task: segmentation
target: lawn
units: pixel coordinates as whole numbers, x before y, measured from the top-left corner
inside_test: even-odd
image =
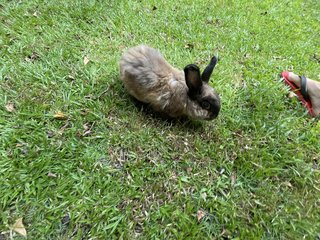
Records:
[[[309,117],[306,111],[295,98],[288,98],[288,88],[280,81],[279,74],[282,70],[291,70],[314,79],[320,79],[320,20],[319,15],[320,1],[314,0],[277,1],[273,0],[259,1],[224,0],[210,1],[173,0],[169,1],[141,0],[35,1],[3,0],[0,4],[0,239],[23,239],[22,235],[15,233],[17,220],[22,218],[28,239],[320,239],[320,121]],[[190,63],[197,63],[203,69],[212,55],[218,56],[220,60],[215,69],[210,83],[221,96],[222,107],[219,117],[212,121],[194,121],[188,120],[166,121],[148,110],[136,106],[123,87],[119,77],[118,63],[122,53],[128,48],[143,43],[159,49],[172,65],[181,68]]]

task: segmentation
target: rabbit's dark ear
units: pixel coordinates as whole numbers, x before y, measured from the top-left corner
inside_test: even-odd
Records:
[[[208,82],[215,66],[218,60],[215,56],[211,59],[211,60],[209,64],[205,69],[203,72],[201,77],[202,81],[207,82]]]
[[[189,64],[191,65],[187,65],[184,69],[186,83],[189,89],[189,93],[192,95],[198,93],[202,86],[202,80],[201,82],[200,72],[199,68],[195,65],[193,64]]]

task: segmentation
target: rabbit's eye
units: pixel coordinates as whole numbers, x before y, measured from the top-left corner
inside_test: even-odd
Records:
[[[201,102],[202,109],[203,108],[207,110],[211,109],[209,108],[211,107],[209,102],[205,100]]]

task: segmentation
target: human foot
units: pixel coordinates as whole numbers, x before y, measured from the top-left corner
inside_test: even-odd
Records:
[[[315,116],[319,116],[320,114],[320,82],[312,80],[307,78],[307,83],[306,81],[308,91],[308,95],[310,99],[312,106],[313,113]],[[292,72],[284,72],[281,74],[298,87],[301,87],[301,80],[299,76]]]

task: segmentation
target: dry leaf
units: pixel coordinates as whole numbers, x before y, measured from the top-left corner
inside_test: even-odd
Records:
[[[94,125],[94,123],[86,123],[83,125],[84,131],[85,132],[81,135],[84,137],[88,136],[92,134],[92,131],[91,131]]]
[[[86,65],[90,62],[88,61],[90,61],[88,57],[86,56],[85,56],[83,61],[85,66]]]
[[[84,137],[89,136],[93,133],[92,132],[91,130],[89,130],[85,131],[82,135]]]
[[[197,217],[199,223],[205,216],[207,214],[202,210],[198,210],[197,213]]]
[[[232,173],[231,178],[231,185],[234,186],[236,182],[236,177],[237,179],[236,174],[237,173]]]
[[[69,122],[68,121],[59,129],[59,133],[62,134],[67,127],[69,127]]]
[[[19,218],[19,220],[18,218],[12,227],[12,230],[16,232],[25,237],[27,236],[27,233],[22,221],[22,218]]]
[[[16,111],[15,106],[15,104],[11,102],[8,102],[5,106],[6,110],[9,112],[15,112]]]
[[[90,123],[87,123],[83,124],[84,131],[86,131],[90,130],[91,126],[91,124]]]
[[[284,185],[291,188],[293,187],[291,183],[286,181],[287,182],[283,182],[283,186]]]
[[[67,117],[63,112],[59,111],[54,114],[54,118],[60,120],[66,120],[67,118]]]
[[[183,47],[186,49],[193,49],[194,48],[194,44],[188,43]]]
[[[51,172],[50,171],[47,175],[48,177],[52,177],[56,178],[57,176],[57,175]]]

